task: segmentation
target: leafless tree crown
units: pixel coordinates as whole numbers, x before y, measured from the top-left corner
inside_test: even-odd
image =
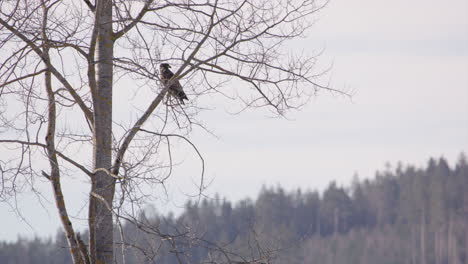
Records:
[[[0,148],[5,154],[0,154],[1,200],[6,201],[39,179],[46,179],[51,182],[59,214],[67,236],[75,263],[93,263],[97,259],[104,258],[103,263],[111,263],[108,255],[99,255],[99,222],[134,218],[134,211],[124,212],[125,204],[136,205],[143,203],[151,192],[141,186],[161,184],[171,175],[175,162],[171,150],[171,141],[178,140],[188,143],[204,161],[198,150],[187,136],[194,125],[204,127],[196,117],[200,111],[232,101],[240,102],[240,110],[253,107],[266,107],[278,114],[301,106],[320,89],[341,93],[317,82],[322,72],[315,70],[316,58],[295,53],[288,45],[288,41],[302,37],[311,24],[313,14],[325,6],[326,1],[312,0],[243,0],[168,1],[86,0],[81,1],[61,0],[0,0]],[[79,236],[75,234],[65,205],[61,188],[61,177],[68,174],[83,175],[91,184],[89,217],[90,225],[90,245],[87,250]],[[166,93],[170,84],[162,85],[158,71],[160,63],[171,63],[175,74],[171,82],[180,81],[191,101],[183,107]]]

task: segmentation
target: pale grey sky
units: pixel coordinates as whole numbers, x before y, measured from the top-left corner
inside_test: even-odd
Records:
[[[348,184],[355,172],[362,178],[373,177],[375,171],[382,169],[387,161],[394,164],[398,161],[423,166],[430,156],[444,156],[453,164],[461,151],[468,151],[468,0],[437,1],[433,0],[394,1],[374,0],[332,0],[326,9],[319,14],[315,27],[309,32],[310,37],[295,44],[304,49],[326,49],[320,60],[324,67],[332,63],[331,82],[336,88],[351,88],[356,92],[352,100],[323,93],[309,103],[302,111],[289,113],[288,120],[268,117],[268,112],[256,110],[230,116],[223,107],[203,113],[200,118],[218,137],[196,130],[190,137],[199,147],[206,161],[206,178],[210,185],[207,191],[209,195],[219,193],[232,201],[256,196],[262,185],[281,185],[290,190],[297,188],[310,189],[323,189],[332,179],[341,184]],[[3,227],[0,231],[0,240],[14,240],[19,235],[54,235],[59,225],[53,203],[43,200],[44,210],[33,195],[22,195],[17,202],[24,216],[33,226],[32,230],[4,205],[0,205]],[[184,194],[195,194],[194,184],[198,181],[200,165],[196,155],[181,141],[176,150],[184,163],[177,167],[173,178],[168,182],[169,202],[158,203],[156,210],[171,210],[184,204]],[[83,201],[89,192],[78,178],[65,183],[65,194],[75,216],[83,216],[87,209]],[[44,183],[42,189],[48,190],[49,186]],[[84,226],[85,220],[79,221]]]

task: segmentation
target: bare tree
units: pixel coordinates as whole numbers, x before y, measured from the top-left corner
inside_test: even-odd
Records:
[[[316,82],[321,73],[315,70],[316,57],[306,57],[301,54],[292,54],[287,47],[287,41],[301,37],[311,25],[311,16],[327,4],[317,0],[266,0],[254,1],[210,0],[200,1],[108,0],[82,1],[60,0],[0,0],[0,122],[2,134],[0,143],[15,153],[11,159],[0,161],[2,183],[1,198],[6,199],[20,191],[19,182],[33,183],[36,177],[45,177],[50,181],[61,221],[67,237],[74,263],[114,263],[113,222],[126,217],[122,210],[126,204],[141,203],[147,193],[138,186],[160,184],[171,175],[173,164],[170,140],[176,138],[185,140],[198,151],[186,136],[193,126],[203,126],[196,118],[199,111],[210,107],[197,101],[207,95],[216,94],[240,103],[243,108],[266,107],[281,115],[287,110],[300,107],[319,90],[336,91]],[[71,169],[90,180],[89,221],[89,248],[74,230],[63,197],[60,178]],[[167,93],[170,86],[180,80],[189,98],[189,104],[182,106]],[[113,115],[113,93],[134,98],[125,105],[121,102],[117,107],[131,113],[131,117]],[[159,77],[158,71],[160,63],[169,63],[176,69],[171,80],[163,85]]]

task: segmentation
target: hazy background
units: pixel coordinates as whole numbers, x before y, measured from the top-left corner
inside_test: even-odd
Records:
[[[206,162],[206,182],[210,184],[206,194],[218,193],[231,200],[238,200],[247,196],[255,197],[263,185],[281,185],[289,190],[301,187],[305,189],[322,189],[333,179],[340,184],[348,184],[356,172],[361,178],[372,177],[375,171],[385,168],[385,163],[395,164],[399,161],[423,166],[430,156],[445,156],[452,164],[461,152],[468,150],[468,0],[437,1],[433,0],[394,1],[372,0],[333,0],[317,17],[317,21],[308,38],[301,40],[305,49],[326,50],[320,60],[323,67],[333,64],[331,78],[333,86],[340,89],[352,89],[356,92],[352,99],[322,93],[301,111],[287,114],[288,120],[268,117],[267,111],[248,111],[238,115],[231,115],[222,107],[204,114],[200,117],[208,127],[214,131],[217,137],[195,130],[190,139],[198,146]],[[17,236],[54,235],[59,225],[55,208],[49,193],[49,184],[39,188],[47,191],[40,204],[35,196],[21,195],[16,202],[23,216],[33,227],[29,226],[5,204],[0,205],[3,226],[8,227],[0,229],[0,240],[15,240]],[[182,207],[187,195],[195,194],[201,166],[194,152],[181,142],[177,152],[183,164],[177,167],[167,187],[168,195],[163,195],[155,210],[165,212]],[[78,218],[85,216],[88,190],[81,178],[67,180],[64,184],[64,191],[73,215]],[[87,221],[75,219],[83,228]]]

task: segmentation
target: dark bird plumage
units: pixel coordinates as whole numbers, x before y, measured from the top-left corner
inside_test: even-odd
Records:
[[[170,95],[176,97],[183,105],[184,103],[183,99],[184,100],[188,100],[188,99],[179,81],[177,80],[173,81],[168,91]],[[170,79],[174,76],[174,73],[170,70],[171,66],[167,63],[164,63],[160,64],[160,77],[163,84],[166,85],[168,84]]]

